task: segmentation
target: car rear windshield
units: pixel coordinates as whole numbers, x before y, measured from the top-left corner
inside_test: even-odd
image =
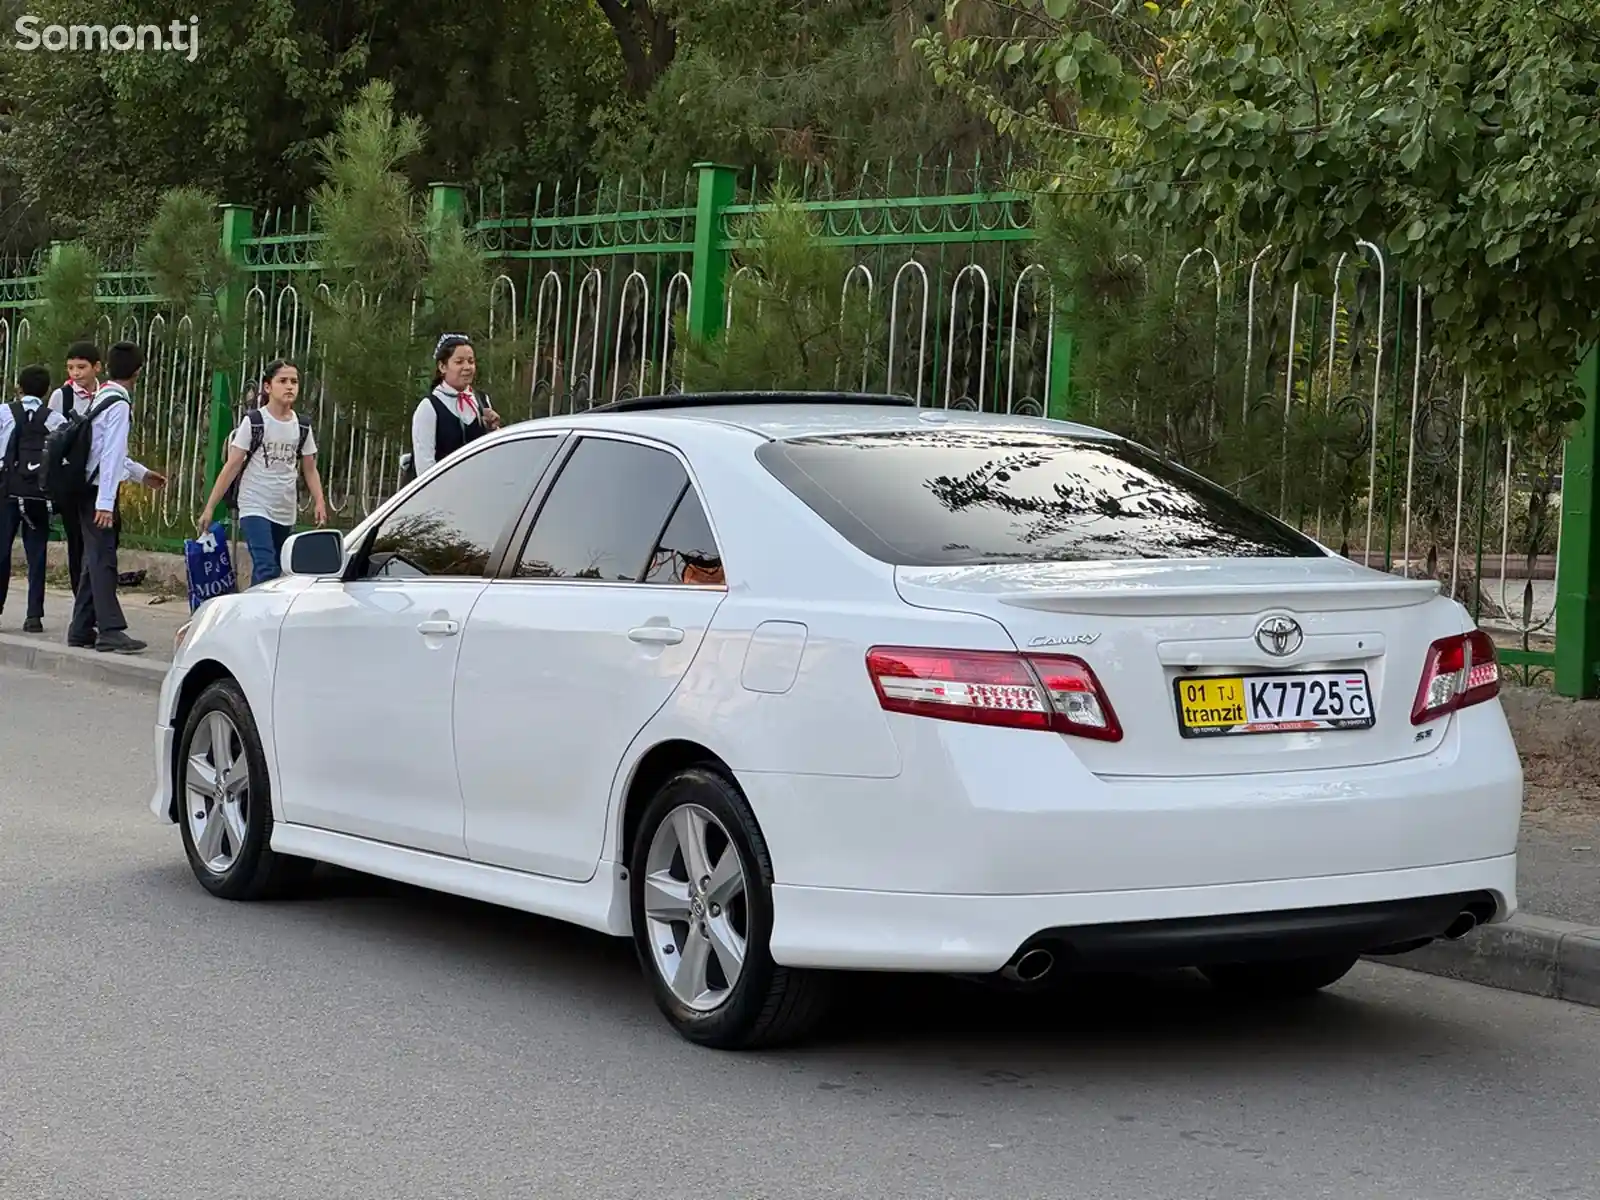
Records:
[[[1022,429],[946,429],[851,433],[773,441],[759,448],[756,456],[769,471],[857,548],[879,560],[898,565],[931,566],[1212,557],[1323,557],[1325,552],[1307,537],[1190,472],[1120,439],[1085,437]]]

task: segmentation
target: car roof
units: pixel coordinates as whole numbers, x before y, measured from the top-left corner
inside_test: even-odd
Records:
[[[570,427],[607,428],[640,432],[665,432],[663,422],[717,425],[742,430],[767,441],[843,433],[869,433],[930,428],[1034,429],[1062,435],[1111,440],[1116,436],[1088,425],[1024,415],[973,411],[916,404],[910,397],[868,394],[781,392],[743,392],[636,398],[542,421]]]

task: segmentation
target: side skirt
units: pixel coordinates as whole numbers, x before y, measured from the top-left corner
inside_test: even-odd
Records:
[[[543,916],[620,937],[631,935],[627,880],[621,866],[604,860],[590,881],[578,883],[509,870],[300,825],[277,823],[273,829],[271,849],[282,854],[315,860],[407,884]]]

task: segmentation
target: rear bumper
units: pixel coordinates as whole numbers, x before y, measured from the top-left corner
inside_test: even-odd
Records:
[[[1491,921],[1505,921],[1516,909],[1516,855],[1408,870],[1203,887],[1111,892],[1026,895],[936,895],[775,885],[772,955],[780,965],[817,968],[988,973],[1000,970],[1023,948],[1046,940],[1086,967],[1171,967],[1299,954],[1374,952],[1413,938],[1440,935],[1464,906],[1493,906]]]
[[[904,768],[898,777],[870,779],[740,771],[739,778],[768,843],[777,883],[811,888],[965,896],[1016,896],[1136,892],[1256,884],[1278,880],[1371,875],[1485,860],[1515,854],[1522,807],[1522,766],[1499,705],[1484,704],[1455,715],[1434,753],[1367,767],[1178,778],[1095,775],[1083,768],[1068,737],[896,716]]]

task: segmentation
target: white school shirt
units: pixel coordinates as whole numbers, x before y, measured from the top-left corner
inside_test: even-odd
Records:
[[[254,456],[250,457],[242,471],[238,489],[239,517],[262,517],[275,524],[293,526],[298,512],[297,490],[300,461],[299,443],[301,426],[293,411],[287,420],[278,419],[263,405],[259,410],[263,425],[262,443]],[[251,442],[250,420],[247,415],[232,436],[231,445],[248,453]],[[304,456],[316,455],[317,450],[314,432],[307,429]]]
[[[60,414],[65,418],[69,418],[75,414],[87,414],[93,403],[95,393],[81,387],[75,382],[69,379],[60,387],[52,390],[49,400],[49,405],[52,410]],[[63,390],[70,392],[70,399],[67,406],[63,406],[61,395]]]
[[[128,456],[128,445],[131,422],[131,397],[124,386],[115,382],[105,382],[95,394],[95,405],[99,405],[112,396],[119,396],[122,402],[112,404],[92,422],[87,478],[89,482],[97,484],[96,511],[113,512],[118,490],[125,479],[142,484],[149,470]]]
[[[414,411],[412,426],[413,460],[415,473],[419,477],[436,463],[437,413],[430,397],[425,397]],[[469,388],[465,394],[442,382],[435,386],[430,396],[437,395],[447,408],[452,408],[464,427],[469,426],[475,418],[481,419],[482,408],[487,399]]]
[[[11,407],[11,402],[0,405],[0,462],[4,461],[15,426],[15,420]],[[20,399],[27,414],[31,417],[44,402],[34,396],[21,396]],[[53,409],[46,421],[46,429],[52,432],[66,423],[65,418]]]

